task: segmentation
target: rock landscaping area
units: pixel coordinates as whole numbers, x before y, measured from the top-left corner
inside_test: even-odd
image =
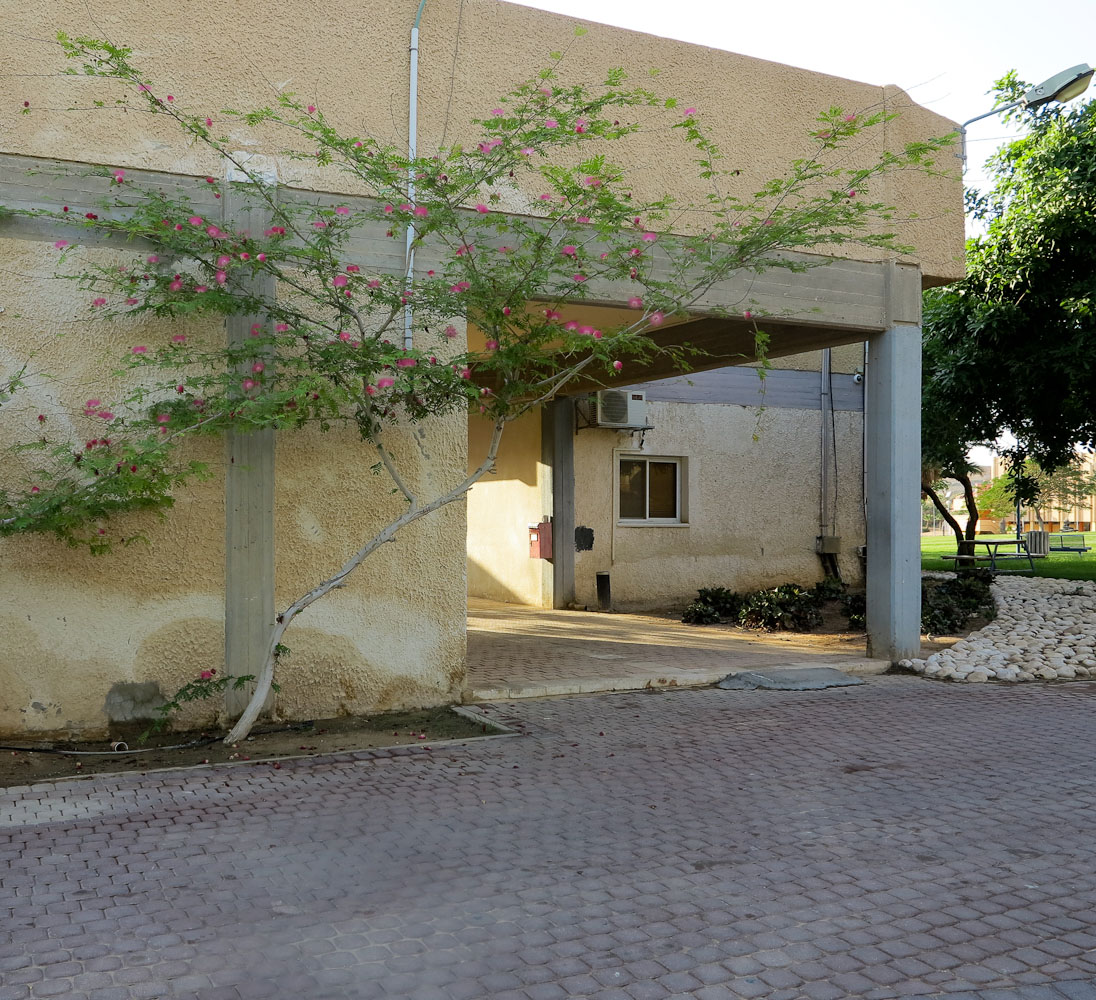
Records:
[[[900,665],[932,679],[979,683],[993,680],[1008,682],[1087,679],[1096,676],[1096,582],[1045,578],[999,577],[991,587],[997,606],[997,618],[948,648],[924,658],[901,660]]]

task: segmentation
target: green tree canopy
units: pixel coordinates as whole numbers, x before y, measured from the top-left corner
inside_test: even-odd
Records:
[[[1028,504],[1037,498],[1039,482],[1024,471],[1028,457],[1048,472],[1070,463],[1076,446],[1091,447],[1096,441],[1096,321],[1092,312],[1096,285],[1096,100],[1084,104],[1048,105],[1033,111],[1020,109],[1004,114],[1030,125],[1028,134],[1002,148],[990,162],[992,185],[986,192],[967,192],[968,213],[987,224],[985,234],[967,241],[968,275],[962,282],[926,293],[924,307],[923,451],[926,465],[947,475],[961,475],[969,445],[994,442],[1007,430],[1017,439],[1008,457],[1013,490]],[[995,84],[999,104],[1019,100],[1027,86],[1012,72]]]

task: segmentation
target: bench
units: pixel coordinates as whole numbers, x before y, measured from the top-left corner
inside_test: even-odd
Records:
[[[1049,547],[1051,552],[1076,552],[1080,557],[1084,553],[1091,550],[1090,546],[1086,545],[1086,539],[1084,533],[1065,533],[1049,534]]]

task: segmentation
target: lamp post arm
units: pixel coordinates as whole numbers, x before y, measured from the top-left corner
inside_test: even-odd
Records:
[[[1021,99],[1010,104],[995,108],[980,115],[974,117],[960,124],[959,129],[961,144],[961,149],[957,156],[962,160],[962,167],[965,172],[967,160],[966,145],[967,126],[973,123],[991,116],[1007,111],[1025,104],[1025,100]]]

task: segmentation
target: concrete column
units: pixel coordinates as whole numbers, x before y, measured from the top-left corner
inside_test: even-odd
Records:
[[[888,329],[869,338],[865,404],[867,537],[867,611],[868,651],[871,656],[895,661],[918,655],[920,640],[920,514],[921,382],[920,272],[918,266],[891,264],[887,284]]]
[[[575,419],[574,400],[567,396],[554,401],[544,410],[542,419],[547,426],[544,451],[546,462],[549,454],[548,444],[550,439],[550,464],[552,480],[554,557],[553,562],[553,607],[566,608],[575,602],[575,521],[574,454]]]
[[[225,619],[225,666],[228,676],[258,675],[274,623],[274,430],[267,429],[243,433],[229,432],[226,436],[225,528],[226,536]],[[230,231],[260,234],[271,224],[271,212],[264,203],[227,185],[223,199],[225,225]],[[250,341],[252,324],[265,322],[264,315],[232,316],[227,319],[228,344],[240,346]],[[237,691],[226,691],[225,711],[231,716],[240,715],[249,700],[254,686],[248,685]],[[272,277],[253,278],[250,290],[264,299],[273,300],[275,291]],[[240,370],[241,380],[251,372],[247,363]],[[230,170],[228,181],[236,179]]]

